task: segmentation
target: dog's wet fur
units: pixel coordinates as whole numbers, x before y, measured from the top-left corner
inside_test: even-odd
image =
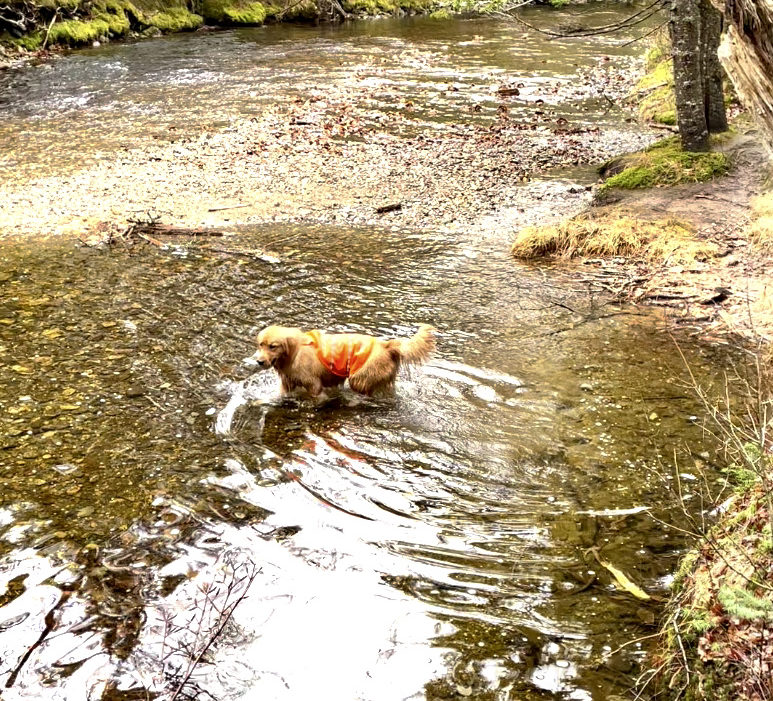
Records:
[[[282,394],[304,392],[315,398],[320,397],[326,389],[342,385],[347,378],[331,373],[319,359],[316,348],[308,343],[308,338],[302,329],[278,326],[269,326],[260,332],[257,339],[258,351],[251,357],[262,369],[274,368],[280,377]],[[348,377],[350,388],[356,392],[368,396],[391,392],[401,364],[419,365],[427,361],[435,350],[435,329],[428,325],[421,325],[415,335],[409,338],[375,339],[373,350],[364,365]],[[371,337],[361,336],[366,341]],[[329,336],[338,334],[324,334]]]

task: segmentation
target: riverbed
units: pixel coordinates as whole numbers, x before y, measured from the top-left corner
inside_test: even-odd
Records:
[[[516,265],[506,253],[513,222],[536,221],[582,205],[590,179],[587,153],[650,136],[600,107],[607,99],[570,93],[581,69],[598,70],[598,44],[549,42],[498,22],[388,21],[337,28],[280,27],[177,37],[83,52],[12,76],[25,95],[3,92],[11,117],[0,138],[14,147],[1,157],[17,170],[7,180],[0,268],[0,426],[0,677],[4,698],[127,699],[151,695],[227,699],[613,699],[633,687],[684,540],[673,527],[676,485],[691,507],[710,458],[677,344],[700,382],[718,376],[726,360],[714,350],[667,334],[658,315],[614,304],[556,267]],[[279,397],[276,378],[243,365],[260,327],[272,323],[402,337],[426,321],[439,327],[439,352],[427,366],[402,371],[395,396],[368,400],[346,390],[322,405]],[[456,201],[476,143],[502,120],[497,86],[524,84],[507,113],[519,124],[534,118],[536,95],[550,94],[550,125],[517,130],[546,161],[544,179],[524,165],[522,178],[486,185],[462,207]],[[428,137],[468,149],[458,181],[448,180],[444,200],[383,184],[387,163],[366,167],[375,147],[397,159],[426,150]],[[102,244],[85,222],[112,224],[135,207],[167,212],[165,221],[227,228],[227,237],[171,238],[164,245]],[[317,157],[338,150],[335,164],[362,153],[355,171],[375,176],[359,190],[298,182],[327,174]],[[327,135],[324,99],[346,92],[364,103],[351,109],[360,123]],[[550,160],[559,118],[582,127],[577,162]],[[288,173],[270,193],[264,187],[280,169],[252,147],[269,118],[280,135],[265,148]],[[635,598],[601,561],[621,571],[652,598]],[[359,69],[378,88],[378,99],[350,82]],[[520,174],[514,138],[501,160]],[[157,178],[160,202],[144,200],[151,187],[139,171]],[[403,207],[379,219],[373,209],[398,199]],[[604,52],[634,57],[610,41]],[[240,189],[224,193],[226,171]],[[309,199],[311,190],[325,190],[333,199]],[[611,10],[600,8],[592,21],[608,21]],[[208,212],[231,203],[250,207]],[[101,181],[103,201],[91,196]]]

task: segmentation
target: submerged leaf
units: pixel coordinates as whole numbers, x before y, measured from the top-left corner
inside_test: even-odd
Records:
[[[633,582],[620,570],[611,564],[600,559],[598,559],[599,564],[609,571],[614,577],[617,583],[624,589],[636,597],[643,600],[648,600],[651,598],[646,592]]]

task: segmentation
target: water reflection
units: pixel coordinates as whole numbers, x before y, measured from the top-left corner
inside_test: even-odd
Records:
[[[683,372],[655,318],[611,307],[563,283],[557,271],[513,267],[496,242],[416,236],[397,231],[269,227],[236,234],[228,243],[272,252],[272,262],[217,253],[196,242],[174,251],[76,249],[67,244],[8,243],[1,252],[0,351],[7,370],[0,379],[3,456],[0,511],[0,676],[8,698],[84,698],[122,698],[183,688],[219,697],[309,698],[323,688],[338,698],[607,698],[629,686],[640,652],[631,645],[610,667],[600,663],[600,653],[651,631],[657,605],[621,592],[593,555],[595,549],[650,593],[660,593],[681,541],[648,516],[668,510],[662,484],[650,469],[675,450],[689,477],[691,451],[702,450],[704,437],[688,418],[697,411],[677,380]],[[369,400],[345,391],[324,405],[276,397],[276,378],[243,367],[258,329],[274,320],[311,327],[400,335],[426,320],[441,328],[440,355],[425,368],[402,373],[395,398]],[[254,575],[247,599],[224,624],[221,611],[244,591],[246,574]],[[713,360],[689,344],[684,347],[698,374],[709,372]],[[188,671],[184,650],[200,651],[203,663]],[[330,251],[346,240],[347,257],[331,261]],[[549,303],[560,288],[564,307]],[[201,652],[214,632],[218,641]]]

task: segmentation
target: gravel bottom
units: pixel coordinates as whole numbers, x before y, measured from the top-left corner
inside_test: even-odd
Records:
[[[558,169],[597,164],[621,152],[639,149],[653,140],[653,135],[630,129],[602,129],[571,125],[547,108],[523,123],[510,120],[504,103],[496,121],[433,125],[430,129],[411,122],[405,111],[375,114],[360,106],[356,86],[344,86],[294,102],[268,106],[258,117],[237,122],[227,129],[176,141],[107,154],[100,161],[74,172],[35,178],[13,171],[0,187],[0,235],[90,235],[100,222],[123,222],[132,217],[159,216],[165,224],[195,228],[221,228],[270,222],[299,222],[395,226],[421,230],[442,230],[480,226],[487,229],[515,228],[550,215],[565,214],[585,201],[584,188],[571,182],[530,182],[537,176]],[[588,167],[581,178],[588,184],[594,176]],[[379,214],[379,208],[399,204],[401,208]],[[616,85],[619,91],[629,82],[617,77]],[[597,73],[609,82],[608,69]],[[528,216],[532,206],[539,216]],[[538,207],[546,198],[550,206]]]

